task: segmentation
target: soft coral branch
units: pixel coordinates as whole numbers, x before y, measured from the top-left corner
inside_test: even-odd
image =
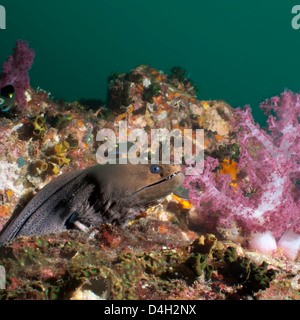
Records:
[[[217,224],[227,226],[233,221],[247,233],[264,232],[270,232],[274,237],[279,238],[288,230],[300,236],[300,201],[299,197],[300,138],[300,95],[286,91],[279,97],[275,97],[262,103],[260,108],[268,114],[268,130],[263,130],[253,120],[250,107],[246,106],[243,110],[239,108],[235,110],[235,116],[232,123],[237,135],[240,151],[238,166],[238,171],[247,173],[245,179],[239,181],[237,191],[230,187],[230,175],[226,178],[221,175],[216,175],[213,170],[219,165],[218,160],[207,157],[205,163],[203,175],[186,177],[184,188],[190,187],[191,201],[207,218],[214,217]],[[198,193],[200,185],[203,190],[202,194]]]

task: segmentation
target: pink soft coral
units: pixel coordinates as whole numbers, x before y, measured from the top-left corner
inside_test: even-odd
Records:
[[[183,186],[190,189],[190,200],[208,220],[215,221],[215,225],[229,226],[233,220],[245,232],[252,235],[253,241],[249,243],[257,249],[264,251],[276,249],[276,240],[279,240],[279,245],[292,259],[297,256],[300,246],[300,189],[299,185],[300,175],[300,95],[286,90],[280,97],[274,97],[262,103],[261,107],[268,116],[268,130],[263,130],[253,120],[250,107],[246,106],[243,110],[239,108],[235,110],[235,116],[232,124],[237,133],[240,150],[238,165],[239,171],[245,173],[246,177],[238,182],[238,188],[231,187],[230,183],[231,179],[230,175],[216,175],[213,171],[219,164],[218,160],[207,156],[205,163],[204,174],[197,176],[187,176]],[[199,189],[204,191],[201,195]]]
[[[30,86],[30,81],[28,71],[32,66],[35,53],[33,49],[28,49],[28,42],[17,40],[17,46],[14,50],[14,56],[9,56],[7,61],[3,63],[3,72],[1,76],[0,88],[10,84],[15,87],[16,97],[16,101],[23,110],[26,105],[26,101],[25,92]]]

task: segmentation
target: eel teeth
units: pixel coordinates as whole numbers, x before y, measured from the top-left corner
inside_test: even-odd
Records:
[[[173,178],[175,176],[179,174],[181,172],[179,171],[177,172],[176,172],[172,174],[164,179],[166,181]]]

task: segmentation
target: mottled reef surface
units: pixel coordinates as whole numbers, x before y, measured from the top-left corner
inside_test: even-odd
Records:
[[[245,238],[228,238],[228,230],[218,229],[213,234],[202,228],[197,219],[197,212],[189,202],[170,194],[163,203],[140,215],[124,229],[115,226],[105,225],[92,228],[86,233],[73,230],[58,235],[36,236],[16,239],[0,248],[0,264],[6,269],[6,290],[0,290],[0,299],[207,299],[299,299],[300,281],[300,266],[299,257],[294,261],[289,260],[279,251],[270,256],[249,250]],[[24,110],[15,109],[0,118],[0,229],[13,214],[17,214],[40,189],[60,173],[88,167],[96,164],[96,151],[99,146],[95,136],[100,129],[109,128],[118,133],[118,122],[126,119],[129,129],[141,128],[148,131],[152,128],[183,129],[205,129],[204,145],[206,154],[222,157],[222,153],[234,155],[236,139],[229,122],[234,112],[225,101],[205,101],[196,99],[195,88],[191,80],[187,79],[180,68],[173,68],[171,76],[143,65],[126,74],[113,74],[109,80],[109,99],[106,107],[99,102],[86,100],[70,103],[62,101],[53,101],[47,91],[30,89],[26,93],[27,105]]]

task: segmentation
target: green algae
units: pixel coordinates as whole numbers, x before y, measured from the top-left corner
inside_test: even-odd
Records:
[[[238,284],[242,284],[242,291],[247,294],[252,294],[257,292],[260,290],[264,290],[270,286],[270,282],[274,279],[275,275],[275,270],[268,268],[269,264],[264,261],[260,266],[252,262],[249,258],[245,257],[238,257],[235,247],[228,247],[224,253],[224,258],[223,258],[226,264],[220,272],[230,279],[229,281],[232,281]]]
[[[237,255],[235,248],[229,247],[225,250],[215,236],[211,235],[201,236],[187,246],[183,246],[176,249],[146,250],[141,247],[137,251],[134,247],[130,250],[118,247],[114,248],[104,247],[101,241],[105,237],[122,238],[123,245],[130,244],[131,236],[124,234],[121,229],[116,229],[108,235],[109,227],[94,228],[97,235],[92,240],[78,232],[65,232],[59,236],[55,235],[15,239],[11,244],[7,244],[0,248],[1,263],[7,272],[6,283],[6,290],[0,290],[0,299],[69,299],[81,288],[88,288],[99,295],[111,299],[167,299],[193,286],[204,275],[205,281],[210,281],[219,274],[223,275],[228,285],[242,285],[242,294],[253,294],[268,287],[274,276],[274,272],[265,262],[258,266],[249,259]]]

